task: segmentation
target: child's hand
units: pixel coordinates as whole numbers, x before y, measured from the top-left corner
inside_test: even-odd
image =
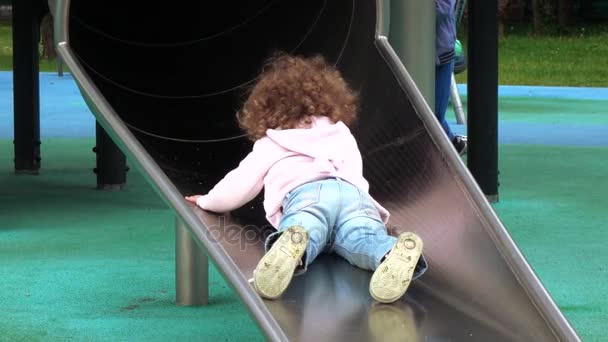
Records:
[[[203,197],[200,195],[195,195],[191,196],[186,196],[185,199],[189,202],[196,204],[197,204],[197,200],[201,197]]]

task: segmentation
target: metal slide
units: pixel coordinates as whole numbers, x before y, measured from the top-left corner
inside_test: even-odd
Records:
[[[520,341],[579,340],[576,334],[538,280],[445,137],[424,100],[382,33],[381,1],[345,0],[194,1],[162,2],[107,0],[62,0],[57,7],[56,33],[59,51],[79,85],[96,118],[171,207],[236,291],[263,332],[272,340],[333,341],[383,340],[408,341]],[[390,231],[413,230],[423,237],[430,269],[408,292],[404,299],[392,305],[376,305],[368,295],[369,272],[354,268],[334,255],[323,255],[305,275],[295,278],[285,295],[277,301],[262,301],[247,281],[263,252],[263,239],[271,227],[264,221],[259,197],[244,208],[222,218],[197,209],[183,201],[183,195],[207,191],[250,150],[251,144],[243,137],[234,116],[246,87],[253,82],[264,58],[275,49],[305,54],[320,53],[336,65],[361,96],[361,114],[355,132],[364,157],[365,171],[373,195],[392,212]]]

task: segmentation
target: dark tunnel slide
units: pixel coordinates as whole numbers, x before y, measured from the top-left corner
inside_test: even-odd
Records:
[[[544,341],[577,339],[576,335],[524,259],[436,123],[427,105],[378,27],[382,1],[360,0],[310,0],[192,1],[164,2],[101,0],[58,1],[56,24],[59,51],[71,70],[97,119],[189,228],[237,292],[268,339],[313,340],[402,340]],[[391,213],[390,232],[415,231],[423,238],[430,269],[409,291],[404,299],[388,307],[375,304],[368,294],[369,272],[359,270],[330,255],[319,258],[305,275],[297,277],[281,300],[267,301],[260,299],[247,281],[263,252],[263,238],[269,229],[262,212],[261,197],[223,219],[184,203],[183,195],[206,192],[252,148],[235,121],[235,113],[265,60],[274,50],[306,55],[320,54],[336,65],[360,96],[360,117],[354,131],[364,158],[364,172],[372,193]],[[238,235],[251,237],[237,240],[226,238],[236,226]]]

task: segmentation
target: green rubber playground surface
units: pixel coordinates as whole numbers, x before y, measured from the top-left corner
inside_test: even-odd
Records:
[[[237,297],[214,268],[210,268],[210,306],[196,308],[176,307],[174,303],[174,217],[169,209],[135,170],[128,174],[128,188],[121,192],[102,192],[94,190],[94,154],[90,152],[95,140],[91,138],[46,138],[42,145],[42,170],[39,176],[15,175],[12,170],[12,139],[0,139],[0,314],[0,341],[147,341],[188,340],[255,341],[264,339]],[[576,123],[585,125],[583,131],[570,130],[571,139],[558,139],[559,143],[545,143],[521,138],[500,145],[500,203],[495,205],[497,212],[541,280],[584,341],[605,341],[608,334],[608,258],[605,197],[608,192],[608,144],[604,138],[587,145],[587,132],[603,129],[608,120],[605,100],[569,102],[570,108],[551,99],[526,101],[520,98],[502,102],[501,124],[534,125],[531,134],[550,134],[556,120],[565,125]],[[565,112],[581,114],[575,119],[555,112],[560,108]]]
[[[213,340],[218,341],[263,340],[262,335],[235,294],[219,275],[215,268],[210,267],[210,306],[194,308],[175,306],[174,249],[174,218],[171,212],[139,174],[131,171],[128,176],[128,188],[121,192],[102,192],[94,189],[95,179],[91,170],[95,162],[91,149],[95,139],[43,139],[42,173],[38,176],[14,175],[12,171],[12,140],[0,140],[0,244],[0,314],[0,341],[175,341]]]
[[[608,125],[608,117],[606,109],[608,108],[608,99],[591,101],[571,99],[553,99],[550,101],[540,98],[533,98],[511,97],[509,98],[502,98],[499,103],[500,119],[503,122],[539,123],[556,124],[597,124]]]
[[[605,341],[608,334],[608,284],[607,249],[608,233],[606,226],[606,196],[608,189],[606,178],[608,174],[608,148],[507,145],[500,148],[501,200],[495,207],[501,219],[547,289],[584,341]]]

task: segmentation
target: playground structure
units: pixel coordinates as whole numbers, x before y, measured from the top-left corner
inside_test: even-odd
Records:
[[[65,0],[58,5],[57,32],[59,51],[100,124],[176,212],[178,241],[178,280],[178,303],[188,304],[205,303],[204,285],[205,256],[197,247],[202,247],[239,294],[266,335],[272,340],[305,340],[318,338],[364,340],[379,339],[367,323],[375,309],[367,293],[368,274],[331,257],[323,258],[302,279],[296,279],[283,300],[262,302],[247,281],[263,250],[259,199],[248,207],[224,219],[189,206],[182,200],[185,194],[205,191],[251,147],[236,127],[232,114],[243,86],[252,80],[267,52],[278,48],[301,53],[321,53],[337,65],[362,96],[362,112],[357,136],[365,159],[366,173],[375,196],[393,213],[392,230],[413,229],[424,238],[431,270],[411,291],[407,299],[394,307],[421,313],[419,324],[402,331],[402,336],[443,336],[476,340],[577,340],[576,335],[522,257],[471,176],[445,138],[424,98],[385,37],[382,2],[342,1],[312,1],[286,5],[283,1],[253,2],[238,11],[216,4],[217,8],[190,3],[187,9],[145,9],[123,4],[123,15],[104,22],[113,6]],[[151,72],[144,59],[153,50],[172,66],[167,71]],[[259,237],[244,244],[223,238],[234,227]],[[151,25],[161,15],[182,19],[160,32],[150,31]],[[230,29],[214,31],[222,22]],[[138,24],[130,13],[140,13]],[[332,278],[337,286],[324,286]],[[245,22],[248,30],[237,29]]]

